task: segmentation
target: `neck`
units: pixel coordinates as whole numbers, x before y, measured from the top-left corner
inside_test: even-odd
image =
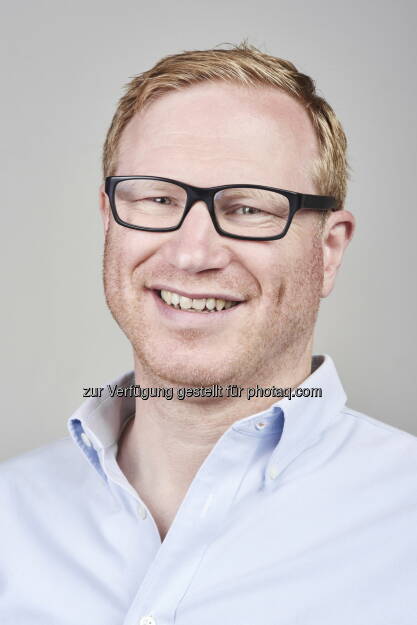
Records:
[[[228,388],[226,384],[211,387],[214,396],[202,398],[190,397],[182,399],[178,397],[179,384],[173,387],[144,369],[139,362],[135,361],[135,379],[142,388],[153,388],[170,387],[174,389],[171,401],[162,397],[144,399],[136,397],[136,417],[129,422],[119,441],[117,460],[125,475],[152,513],[163,538],[183,498],[197,471],[219,438],[235,421],[264,410],[277,401],[277,398],[254,396],[248,401],[248,388],[267,387],[295,388],[310,375],[311,369],[312,346],[312,340],[300,358],[287,362],[279,368],[270,368],[271,376],[264,375],[254,383],[246,385],[240,393]]]

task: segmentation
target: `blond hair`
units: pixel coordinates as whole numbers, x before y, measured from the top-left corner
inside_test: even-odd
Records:
[[[347,141],[342,127],[330,105],[316,93],[314,81],[308,76],[299,72],[291,62],[266,54],[245,41],[231,48],[188,51],[164,57],[151,69],[136,76],[127,84],[125,93],[119,102],[106,138],[103,151],[103,177],[113,175],[116,169],[118,148],[122,132],[132,117],[158,98],[171,91],[185,88],[190,85],[208,81],[221,81],[237,83],[246,86],[262,86],[279,88],[299,101],[308,112],[317,136],[319,148],[319,156],[313,167],[312,178],[319,194],[336,197],[339,209],[343,207],[346,194],[348,167],[346,156]]]

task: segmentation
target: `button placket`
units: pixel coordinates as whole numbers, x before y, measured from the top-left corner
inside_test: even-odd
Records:
[[[170,622],[176,612],[208,546],[217,534],[219,526],[227,513],[246,471],[246,466],[262,439],[237,432],[232,428],[208,457],[199,470],[178,510],[172,525],[142,583],[130,608],[130,612],[127,616],[126,625],[142,625],[140,618],[152,618],[153,621],[142,620],[144,624],[156,622],[161,618],[164,624]],[[160,586],[160,579],[169,580],[169,590]],[[179,561],[178,556],[182,549],[187,553],[186,557]],[[245,459],[241,464],[237,462],[238,458]],[[229,475],[227,480],[221,479],[225,475]],[[157,617],[152,613],[156,609]],[[135,619],[129,620],[129,615]]]

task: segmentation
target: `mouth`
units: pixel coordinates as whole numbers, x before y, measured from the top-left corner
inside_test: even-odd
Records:
[[[238,306],[244,302],[241,301],[210,296],[206,297],[189,297],[174,291],[163,289],[154,289],[154,293],[169,307],[186,312],[205,314],[212,314],[227,310]]]

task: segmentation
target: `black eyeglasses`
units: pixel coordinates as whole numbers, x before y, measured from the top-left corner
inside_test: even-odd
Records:
[[[178,230],[194,204],[199,201],[205,202],[214,227],[220,235],[237,239],[262,241],[279,239],[285,236],[296,212],[305,209],[317,211],[334,211],[339,209],[335,197],[305,194],[276,188],[253,185],[234,184],[207,188],[200,188],[171,179],[153,176],[110,176],[105,179],[105,191],[108,196],[115,221],[122,226],[139,230],[158,232],[166,232]]]

